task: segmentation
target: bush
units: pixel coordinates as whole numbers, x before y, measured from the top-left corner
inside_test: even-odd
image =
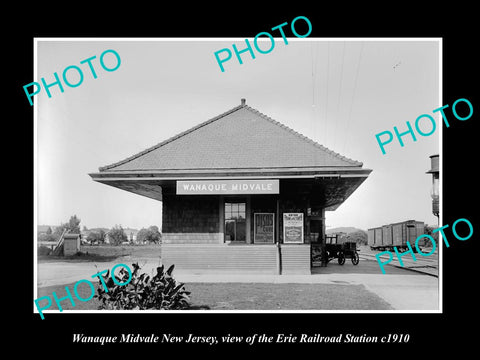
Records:
[[[103,277],[107,288],[106,292],[100,280],[95,297],[99,299],[101,303],[98,309],[121,310],[134,310],[161,309],[172,310],[185,309],[189,307],[189,296],[190,292],[186,291],[183,283],[178,283],[172,276],[174,265],[170,266],[168,270],[164,273],[164,266],[157,267],[157,274],[151,277],[145,273],[138,275],[140,267],[136,262],[133,266],[132,278],[128,284],[123,286],[117,285],[109,275],[109,270]],[[119,283],[127,283],[129,276],[127,269],[121,268],[117,275],[112,274]]]
[[[362,230],[358,230],[347,234],[343,233],[340,233],[339,238],[339,243],[349,242],[353,242],[360,245],[366,245],[368,242],[368,233]]]
[[[48,247],[44,246],[39,246],[37,250],[37,255],[40,256],[46,256],[50,255],[51,251],[52,250]]]

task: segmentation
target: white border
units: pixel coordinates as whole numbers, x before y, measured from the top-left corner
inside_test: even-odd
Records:
[[[440,211],[439,222],[439,227],[443,226],[443,125],[439,126],[440,130],[439,135],[439,167],[440,172],[439,181],[439,207]],[[438,267],[439,275],[438,279],[439,283],[438,291],[439,305],[439,312],[443,314],[443,246],[438,246],[439,250],[439,269]],[[443,106],[443,40],[441,37],[439,40],[439,72],[438,76],[439,86],[439,96],[438,103],[439,107]],[[438,241],[440,245],[440,240],[441,234],[439,234]]]
[[[38,241],[37,235],[38,227],[38,184],[37,180],[38,174],[38,160],[37,156],[38,146],[38,110],[37,103],[34,99],[33,105],[34,123],[34,145],[33,149],[34,171],[33,185],[34,199],[34,217],[33,222],[34,226],[33,230],[34,248],[34,284],[33,282],[34,290],[34,300],[38,298],[37,293],[38,288],[37,281],[37,273],[38,265],[37,260],[38,256],[37,252],[38,246],[37,247]],[[38,55],[37,50],[37,39],[34,39],[33,44],[34,61],[33,66],[34,79],[38,79],[37,64]],[[39,313],[34,302],[33,307],[34,313]]]
[[[222,313],[340,313],[443,313],[443,249],[439,246],[439,289],[438,293],[439,305],[439,310],[160,310],[156,311],[142,310],[64,310],[65,313],[97,313],[101,314],[112,313],[138,314],[167,313],[184,314],[201,313],[205,314]],[[38,78],[37,67],[38,55],[37,51],[38,41],[63,41],[67,42],[78,41],[107,41],[111,42],[124,41],[153,41],[244,41],[245,38],[239,37],[211,38],[178,38],[174,37],[162,38],[96,38],[86,37],[68,38],[34,37],[33,41],[34,65],[34,80]],[[342,38],[324,38],[306,37],[304,38],[288,38],[288,42],[302,41],[306,42],[313,41],[348,41],[352,42],[365,41],[437,41],[439,45],[439,72],[438,76],[439,86],[439,107],[443,105],[443,37],[426,37],[416,38],[402,37]],[[33,109],[34,117],[34,177],[33,181],[34,201],[34,227],[33,231],[34,243],[34,280],[33,284],[34,290],[34,301],[37,297],[37,220],[38,210],[37,176],[38,172],[37,163],[37,132],[38,110],[36,101],[34,101]],[[443,126],[440,126],[439,150],[440,160],[440,177],[439,181],[440,193],[440,209],[439,226],[443,226]],[[60,310],[44,310],[43,314],[54,313],[60,313]],[[33,312],[39,314],[34,303],[33,303]],[[283,38],[275,37],[275,41],[283,41]],[[268,39],[258,39],[262,41]]]

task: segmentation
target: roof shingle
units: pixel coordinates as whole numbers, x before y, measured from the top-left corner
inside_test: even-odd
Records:
[[[332,151],[248,106],[243,104],[228,111],[124,160],[99,168],[100,172],[162,170],[211,169],[279,168],[318,167],[362,167],[362,163],[345,157]]]

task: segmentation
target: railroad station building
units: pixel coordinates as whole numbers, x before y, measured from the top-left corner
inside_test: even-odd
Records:
[[[89,174],[95,181],[157,200],[162,202],[162,235],[161,258],[164,265],[175,264],[175,272],[207,273],[310,274],[312,265],[311,244],[324,244],[325,230],[325,211],[336,210],[365,180],[372,170],[362,168],[362,163],[345,157],[332,151],[252,108],[242,99],[241,104],[213,118],[128,158],[100,168],[98,172]]]

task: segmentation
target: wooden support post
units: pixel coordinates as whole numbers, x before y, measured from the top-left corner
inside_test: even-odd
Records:
[[[247,195],[246,198],[246,205],[245,203],[246,209],[246,244],[252,244],[254,243],[254,239],[251,235],[252,224],[251,223],[251,195]]]
[[[282,262],[281,249],[279,233],[280,229],[279,222],[280,224],[280,201],[277,197],[276,210],[276,227],[275,231],[276,235],[275,236],[276,240],[277,254],[277,271],[278,275],[282,275]]]
[[[218,197],[219,201],[218,205],[219,207],[219,229],[220,237],[218,243],[221,244],[225,243],[225,219],[224,214],[225,210],[224,199],[224,195],[223,197],[222,195]]]
[[[279,232],[280,230],[280,212],[279,199],[277,199],[276,206],[276,226],[275,233],[276,243],[279,244],[280,242]]]
[[[322,229],[321,240],[322,246],[321,244],[322,254],[322,258],[321,265],[322,267],[326,267],[328,263],[327,259],[326,258],[327,254],[326,253],[326,234],[325,211],[323,208],[321,213],[322,221],[321,219],[322,225]]]

